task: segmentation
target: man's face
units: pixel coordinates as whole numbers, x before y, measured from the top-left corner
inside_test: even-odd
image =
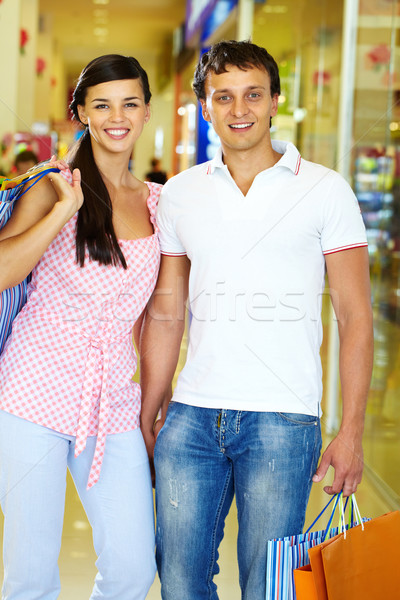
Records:
[[[234,66],[228,66],[227,72],[219,74],[211,72],[207,76],[205,84],[206,100],[201,100],[203,117],[212,124],[221,141],[224,150],[244,151],[266,147],[266,143],[270,138],[270,117],[276,116],[278,103],[278,93],[271,97],[270,86],[270,77],[264,69],[252,68],[244,71]]]

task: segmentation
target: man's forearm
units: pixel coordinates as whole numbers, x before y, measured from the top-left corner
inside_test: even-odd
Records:
[[[170,396],[171,384],[176,368],[179,357],[180,348],[185,326],[185,319],[169,320],[163,320],[159,318],[153,318],[148,312],[143,326],[141,342],[141,376],[142,398],[141,421],[143,426],[148,428],[152,427],[161,408],[165,411]]]
[[[363,315],[347,323],[339,323],[340,349],[340,359],[339,363],[342,395],[342,420],[340,430],[342,434],[358,437],[361,442],[363,432],[365,412],[372,371],[373,359],[373,340],[372,313],[367,306]]]

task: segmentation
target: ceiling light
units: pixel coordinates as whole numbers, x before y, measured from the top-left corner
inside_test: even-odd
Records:
[[[93,30],[94,35],[96,36],[103,37],[108,35],[108,29],[105,27],[95,27]]]
[[[273,6],[269,5],[267,5],[262,8],[263,12],[268,13],[283,14],[288,12],[288,6],[282,5],[277,5]]]
[[[93,3],[96,5],[105,5],[109,4],[109,0],[93,0]]]

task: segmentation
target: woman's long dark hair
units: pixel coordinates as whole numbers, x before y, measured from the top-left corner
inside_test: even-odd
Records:
[[[68,157],[68,162],[71,168],[79,168],[81,172],[84,197],[84,202],[78,213],[76,233],[76,260],[83,268],[85,260],[85,250],[88,249],[90,259],[105,265],[121,265],[126,269],[126,261],[115,234],[112,219],[112,203],[106,186],[94,159],[89,131],[85,125],[85,131]],[[150,102],[151,94],[147,74],[135,58],[112,54],[99,57],[90,62],[83,70],[77,83],[70,106],[74,119],[80,122],[78,111],[78,105],[84,106],[88,88],[109,81],[131,79],[140,79],[146,105]]]

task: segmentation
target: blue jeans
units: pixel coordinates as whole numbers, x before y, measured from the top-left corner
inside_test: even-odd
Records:
[[[157,523],[156,531],[157,561],[162,587],[162,600],[217,600],[218,596],[213,578],[218,571],[218,548],[223,536],[224,522],[235,494],[237,507],[239,528],[237,548],[241,591],[243,600],[261,600],[265,599],[266,551],[268,539],[300,533],[303,528],[307,503],[321,448],[320,419],[309,415],[282,413],[267,413],[199,408],[174,402],[170,405],[165,423],[159,434],[155,449]]]

